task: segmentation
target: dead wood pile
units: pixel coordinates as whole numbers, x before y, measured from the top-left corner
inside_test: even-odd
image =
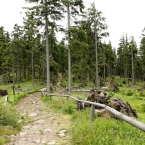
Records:
[[[117,110],[118,111],[123,113],[129,116],[132,116],[138,118],[138,116],[136,110],[137,109],[132,108],[129,102],[125,102],[120,98],[113,98],[107,105]]]
[[[1,97],[7,95],[8,95],[8,91],[6,90],[0,89],[0,95]]]
[[[130,102],[125,102],[120,98],[112,98],[112,96],[107,96],[107,93],[106,93],[102,91],[99,91],[95,93],[96,92],[94,92],[87,96],[86,101],[94,102],[103,104],[113,108],[114,109],[129,116],[132,116],[138,118],[138,116],[136,112],[136,109],[132,108],[130,104],[128,103]],[[79,102],[78,108],[76,109],[81,110],[87,108],[85,107],[89,107],[92,106],[88,103],[85,103]],[[105,113],[107,112],[103,110],[101,113],[102,108],[101,108],[97,106],[95,106],[95,109],[99,110],[100,117],[102,112],[102,114]],[[112,114],[111,116],[113,117]]]

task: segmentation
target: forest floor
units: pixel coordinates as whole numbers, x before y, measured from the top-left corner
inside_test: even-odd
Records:
[[[22,99],[16,106],[16,108],[21,117],[22,118],[18,121],[20,122],[25,119],[25,123],[22,127],[21,133],[20,131],[17,135],[11,135],[10,139],[11,141],[6,145],[70,145],[71,136],[71,132],[72,130],[71,125],[70,116],[54,112],[49,108],[49,104],[47,107],[44,102],[41,101],[41,94],[42,93],[38,92],[33,94],[29,94],[26,98]]]

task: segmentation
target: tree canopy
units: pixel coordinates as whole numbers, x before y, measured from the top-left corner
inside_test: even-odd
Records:
[[[0,27],[0,75],[2,78],[2,83],[6,84],[12,81],[15,86],[16,82],[20,86],[21,81],[32,79],[32,87],[35,82],[40,82],[40,80],[46,82],[48,91],[51,89],[51,85],[56,85],[59,81],[63,87],[67,85],[68,80],[69,82],[68,75],[69,71],[71,71],[71,78],[72,80],[71,85],[75,85],[77,83],[84,85],[91,82],[95,87],[96,79],[96,53],[95,44],[97,45],[98,75],[100,81],[100,85],[105,85],[106,76],[120,75],[119,76],[124,78],[124,83],[129,83],[130,78],[135,81],[137,79],[145,80],[145,38],[144,29],[142,35],[141,44],[139,48],[137,46],[133,36],[122,35],[119,41],[119,48],[113,48],[111,42],[106,43],[104,40],[108,35],[106,20],[102,12],[96,9],[93,2],[88,9],[83,9],[85,8],[82,0],[51,0],[53,1],[45,0],[26,0],[26,2],[35,4],[31,7],[24,8],[26,12],[25,14],[22,27],[15,23],[12,33],[7,32],[3,26]],[[70,16],[68,22],[70,22],[69,29],[65,18],[68,11],[68,7]],[[58,39],[59,35],[58,32],[62,32],[64,37]],[[65,21],[62,27],[59,21]],[[68,69],[69,65],[68,64],[72,65],[70,70]],[[69,54],[71,58],[68,58]]]

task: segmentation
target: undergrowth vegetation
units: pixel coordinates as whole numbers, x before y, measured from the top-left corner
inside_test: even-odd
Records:
[[[80,111],[76,110],[76,102],[70,98],[68,102],[66,98],[56,97],[52,97],[51,101],[49,97],[42,97],[42,99],[49,107],[50,108],[58,112],[65,113],[71,115],[73,127],[72,128],[72,145],[125,145],[134,145],[138,144],[143,145],[145,140],[145,136],[144,132],[119,119],[110,118],[106,118],[96,117],[94,121],[92,123],[90,120],[90,108],[85,109],[87,110]],[[123,85],[120,87],[120,91],[118,93],[108,92],[108,94],[114,95],[111,97],[120,98],[125,102],[129,102],[133,108],[135,108],[139,117],[140,118],[136,119],[144,123],[145,123],[145,119],[144,115],[145,109],[145,101],[144,103],[145,97],[145,92],[144,90],[138,91],[134,88]],[[72,96],[76,97],[85,98],[87,94],[79,94],[73,93]]]
[[[66,97],[60,97],[62,96],[57,97],[52,97],[52,101],[49,97],[43,97],[41,98],[46,104],[49,108],[57,112],[71,115],[72,121],[72,135],[71,144],[74,145],[127,145],[135,145],[137,144],[144,145],[145,137],[144,132],[119,119],[107,118],[102,118],[97,116],[93,122],[90,121],[90,108],[79,112],[76,108],[76,101]],[[14,98],[10,87],[9,93],[10,91],[9,98],[9,102],[5,107],[3,104],[5,98],[0,98],[0,145],[1,145],[9,141],[8,136],[12,134],[16,134],[21,128],[20,124],[18,123],[19,117],[15,110],[14,105],[21,99],[25,97],[30,93],[36,92],[39,88],[35,89],[28,92],[23,92],[17,93],[15,99]],[[127,84],[122,84],[118,78],[120,92],[116,93],[112,92],[112,88],[106,93],[114,98],[121,98],[125,102],[129,102],[133,108],[135,108],[139,117],[136,119],[142,122],[145,123],[145,90],[143,89],[138,91],[137,88],[141,86],[141,83],[134,87],[130,86],[125,85]],[[88,93],[72,93],[71,95],[76,98],[78,97],[84,99]],[[44,86],[40,86],[41,89]]]
[[[0,88],[0,89],[7,90],[8,92],[8,102],[5,106],[4,104],[5,96],[4,97],[0,97],[0,145],[2,145],[8,142],[9,142],[10,138],[9,137],[10,135],[14,135],[21,130],[21,123],[20,125],[19,120],[23,119],[22,117],[21,119],[16,111],[15,106],[21,99],[26,97],[29,93],[33,93],[37,91],[44,86],[41,86],[43,85],[35,87],[28,91],[16,91],[15,94],[15,98],[14,96],[11,85],[2,85]],[[21,89],[25,88],[23,87],[26,86],[28,88],[32,87],[30,82],[26,82],[21,85]],[[17,89],[17,85],[16,88],[14,89]]]
[[[5,125],[9,125],[16,128],[17,126],[18,128],[18,124],[17,121],[18,123],[18,118],[16,112],[16,110],[10,105],[4,106],[0,105],[0,124]]]
[[[0,105],[0,145],[1,145],[9,141],[9,139],[10,138],[6,137],[12,134],[16,134],[16,132],[21,130],[21,126],[18,122],[18,119],[19,117],[15,109],[12,105],[8,105],[6,106]]]
[[[107,120],[108,119],[97,118],[94,122],[90,122],[88,117],[88,120],[84,120],[80,119],[77,123],[75,120],[73,131],[73,136],[72,141],[74,145],[80,145],[78,144],[85,145],[124,145],[128,144],[129,145],[136,145],[136,141],[139,144],[143,144],[145,138],[144,136],[144,132],[141,131],[120,120],[111,119]]]

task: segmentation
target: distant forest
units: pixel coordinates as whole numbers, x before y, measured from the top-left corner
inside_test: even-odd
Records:
[[[145,34],[143,29],[140,45],[138,48],[133,36],[123,35],[120,37],[119,46],[118,48],[112,48],[111,41],[108,44],[103,42],[104,38],[109,36],[109,32],[107,30],[107,25],[101,11],[97,11],[93,2],[88,9],[84,9],[83,0],[27,0],[27,2],[33,3],[34,6],[25,8],[25,15],[22,26],[15,24],[12,32],[7,32],[3,26],[0,27],[0,79],[3,84],[11,83],[15,84],[16,83],[20,85],[21,81],[28,80],[32,80],[32,85],[34,85],[34,80],[40,81],[41,80],[47,82],[47,90],[50,91],[50,85],[56,85],[59,81],[64,86],[69,86],[69,90],[74,83],[84,84],[93,83],[97,87],[104,85],[107,77],[117,75],[124,78],[124,83],[128,83],[130,81],[134,85],[137,79],[143,81],[145,78]],[[64,33],[64,37],[59,42],[56,37],[58,32]],[[61,20],[62,21],[67,18],[66,26],[59,25]]]

